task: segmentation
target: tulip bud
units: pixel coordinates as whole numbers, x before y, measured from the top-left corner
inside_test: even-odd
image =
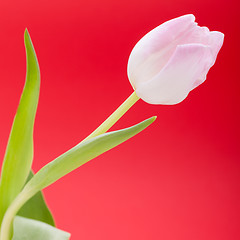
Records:
[[[208,71],[214,64],[218,53],[223,43],[224,34],[217,31],[210,31],[205,27],[199,27],[195,21],[194,15],[190,14],[173,19],[162,24],[145,35],[134,47],[130,55],[128,63],[128,75],[130,82],[135,90],[137,95],[145,101],[152,104],[165,104],[167,105],[176,104],[184,100],[187,96],[189,92],[205,81]]]

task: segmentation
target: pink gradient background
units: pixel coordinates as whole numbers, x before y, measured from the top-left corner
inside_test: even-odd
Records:
[[[150,30],[165,21],[184,14],[193,13],[200,26],[207,26],[212,30],[218,30],[225,33],[225,42],[215,65],[210,71],[206,82],[192,92],[184,102],[174,106],[153,106],[140,101],[118,122],[114,129],[127,127],[153,115],[158,115],[157,121],[145,131],[122,145],[106,153],[76,170],[45,190],[45,195],[55,217],[58,227],[72,233],[72,240],[205,240],[240,240],[239,222],[240,202],[239,120],[240,87],[239,72],[239,1],[195,0],[160,0],[84,1],[69,0],[60,1],[0,0],[0,20],[1,25],[0,54],[0,157],[3,158],[9,132],[23,86],[25,75],[25,54],[23,42],[23,34],[26,26],[29,30],[38,56],[42,76],[40,100],[36,121],[35,134],[35,155],[33,167],[35,171],[80,141],[99,125],[132,91],[126,75],[127,60],[131,50],[137,41]]]

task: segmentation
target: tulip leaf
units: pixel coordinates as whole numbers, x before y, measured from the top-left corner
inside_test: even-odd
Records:
[[[16,216],[14,220],[13,227],[13,231],[14,231],[12,240],[66,240],[70,239],[70,233],[65,232],[43,222],[26,218],[18,216]]]
[[[105,133],[98,136],[82,142],[77,145],[54,160],[45,166],[37,172],[31,180],[26,184],[25,189],[29,189],[30,188],[33,193],[38,191],[48,186],[70,172],[94,158],[118,145],[132,137],[143,130],[155,121],[156,117],[153,117],[131,127],[116,131]]]
[[[34,219],[39,221],[44,222],[50,225],[55,226],[54,220],[50,211],[47,206],[42,192],[41,191],[39,192],[26,202],[17,214],[19,216],[21,216],[27,218]],[[33,176],[33,172],[31,171],[30,173],[27,181],[29,181]]]
[[[19,104],[13,123],[7,146],[2,168],[0,184],[0,226],[4,214],[8,207],[22,189],[27,179],[31,168],[33,157],[33,129],[36,111],[38,103],[40,83],[40,71],[35,51],[27,30],[26,29],[24,36],[26,55],[27,67],[26,80]]]

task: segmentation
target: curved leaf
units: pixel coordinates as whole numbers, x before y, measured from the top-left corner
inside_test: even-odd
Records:
[[[82,142],[77,145],[54,160],[45,166],[37,172],[34,176],[26,185],[23,191],[25,190],[33,193],[42,189],[48,186],[70,172],[87,162],[105,152],[111,149],[132,137],[137,134],[143,130],[155,121],[156,117],[153,117],[131,127],[116,131],[106,133]]]

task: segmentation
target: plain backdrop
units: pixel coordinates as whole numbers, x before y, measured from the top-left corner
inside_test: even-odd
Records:
[[[28,28],[38,56],[41,72],[41,90],[34,135],[35,149],[33,169],[37,171],[44,165],[79,142],[91,132],[131,94],[132,90],[127,78],[126,69],[128,58],[132,48],[141,37],[153,28],[166,21],[184,14],[193,13],[199,25],[223,32],[225,36],[225,42],[214,67],[210,70],[206,82],[192,92],[184,102],[173,106],[150,105],[140,100],[112,129],[127,127],[154,115],[158,116],[157,121],[147,129],[127,142],[91,161],[44,190],[47,201],[55,217],[58,227],[72,233],[71,240],[240,240],[239,222],[240,202],[239,119],[239,87],[239,4],[237,0],[195,0],[123,0],[119,1],[107,0],[98,1],[62,0],[0,0],[0,157],[3,158],[8,136],[25,79],[25,55],[23,39],[24,28]]]

